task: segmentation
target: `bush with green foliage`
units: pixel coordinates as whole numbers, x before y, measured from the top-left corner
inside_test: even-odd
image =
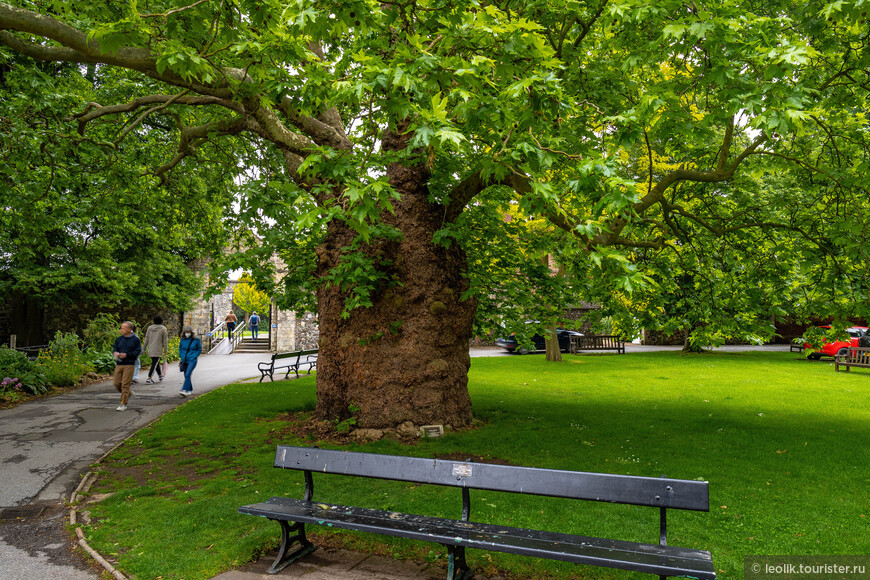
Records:
[[[88,324],[83,331],[84,341],[84,346],[89,350],[100,352],[110,352],[115,339],[119,335],[119,330],[120,321],[112,315],[106,314],[100,314],[90,320]]]
[[[24,353],[2,346],[0,350],[0,377],[4,378],[17,379],[20,389],[14,389],[18,392],[22,391],[36,395],[44,393],[47,389],[49,382],[45,376],[34,362],[30,361]],[[10,389],[5,389],[7,393],[0,393],[0,397],[9,393]]]
[[[74,385],[92,367],[88,358],[82,351],[80,339],[73,333],[65,333],[58,331],[46,350],[42,351],[38,357],[36,363],[51,385],[61,387]]]
[[[87,354],[91,365],[96,373],[109,374],[113,373],[116,364],[113,356],[111,352],[96,352],[89,350]]]

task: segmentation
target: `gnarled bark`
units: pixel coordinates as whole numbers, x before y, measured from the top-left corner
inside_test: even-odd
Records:
[[[467,425],[472,416],[466,377],[470,362],[468,348],[476,305],[476,299],[460,300],[468,285],[466,274],[467,259],[463,250],[455,245],[446,248],[432,244],[433,234],[442,226],[444,207],[428,202],[428,170],[423,165],[410,167],[394,164],[388,168],[389,183],[403,196],[395,205],[395,214],[385,216],[383,220],[401,231],[404,237],[397,241],[373,241],[364,251],[389,263],[385,272],[394,282],[380,289],[374,297],[372,307],[354,309],[348,319],[341,319],[346,294],[337,286],[323,285],[319,291],[320,352],[317,382],[317,415],[322,419],[348,418],[351,407],[359,408],[355,415],[359,427],[389,429],[409,421],[415,425],[434,424],[456,427]],[[325,241],[318,250],[318,275],[323,276],[339,263],[343,250],[349,246],[355,235],[346,225],[332,222]],[[407,139],[392,134],[384,139],[384,147],[403,148]]]

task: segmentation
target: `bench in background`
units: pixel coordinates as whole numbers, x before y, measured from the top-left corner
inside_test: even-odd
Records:
[[[616,335],[589,335],[587,336],[570,336],[570,352],[575,355],[580,351],[589,351],[616,350],[618,354],[625,354],[625,340]]]
[[[267,376],[274,382],[273,375],[275,371],[286,370],[285,379],[289,377],[290,372],[295,372],[297,379],[299,376],[299,371],[301,367],[307,366],[309,375],[312,369],[316,368],[318,350],[300,350],[291,352],[279,353],[272,355],[270,362],[262,362],[258,364],[258,369],[261,373],[260,383]]]
[[[448,580],[467,579],[473,575],[465,560],[465,548],[474,548],[654,574],[662,578],[673,576],[712,579],[716,577],[710,551],[667,546],[667,509],[709,511],[708,482],[605,474],[350,452],[278,445],[274,467],[304,471],[305,489],[302,500],[275,496],[265,502],[239,507],[239,513],[264,517],[280,523],[282,536],[278,555],[268,573],[275,573],[316,548],[305,536],[305,525],[310,524],[389,535],[443,544],[448,550]],[[471,490],[486,490],[654,507],[660,509],[659,544],[649,544],[511,527],[471,521]],[[315,472],[455,487],[461,489],[461,503],[457,501],[459,520],[324,503],[313,499],[313,476]]]
[[[839,371],[841,366],[845,366],[845,371],[848,372],[852,366],[863,368],[870,368],[870,348],[862,347],[850,347],[845,355],[835,357],[835,371]]]

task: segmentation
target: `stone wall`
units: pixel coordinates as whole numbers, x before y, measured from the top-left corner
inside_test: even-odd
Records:
[[[586,334],[593,334],[593,327],[599,323],[601,319],[599,306],[585,305],[584,306],[567,308],[564,315],[567,322],[572,323],[566,325],[579,332]]]
[[[319,329],[316,314],[307,312],[301,317],[297,317],[295,324],[296,349],[305,350],[319,348]]]
[[[645,329],[642,331],[641,344],[646,345],[660,346],[663,345],[683,345],[685,342],[685,334],[682,330],[669,335],[668,335],[656,330]]]
[[[284,352],[296,350],[298,349],[296,342],[296,316],[294,311],[287,311],[279,310],[273,305],[273,315],[271,318],[272,351],[277,352]]]

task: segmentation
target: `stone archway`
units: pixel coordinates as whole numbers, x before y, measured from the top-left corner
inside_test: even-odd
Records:
[[[269,328],[263,328],[260,334],[268,334],[270,339],[269,352],[283,352],[301,349],[318,349],[319,333],[316,314],[308,312],[298,318],[295,311],[278,309],[272,299],[269,315]],[[239,279],[230,279],[221,293],[206,299],[201,292],[192,309],[182,314],[183,325],[190,325],[200,336],[205,337],[218,324],[222,321],[226,313],[232,308],[234,291]],[[276,280],[280,280],[286,273],[286,266],[277,256],[272,258],[275,269]],[[202,260],[192,264],[191,268],[198,272],[204,272],[204,285],[208,285],[207,261]]]

